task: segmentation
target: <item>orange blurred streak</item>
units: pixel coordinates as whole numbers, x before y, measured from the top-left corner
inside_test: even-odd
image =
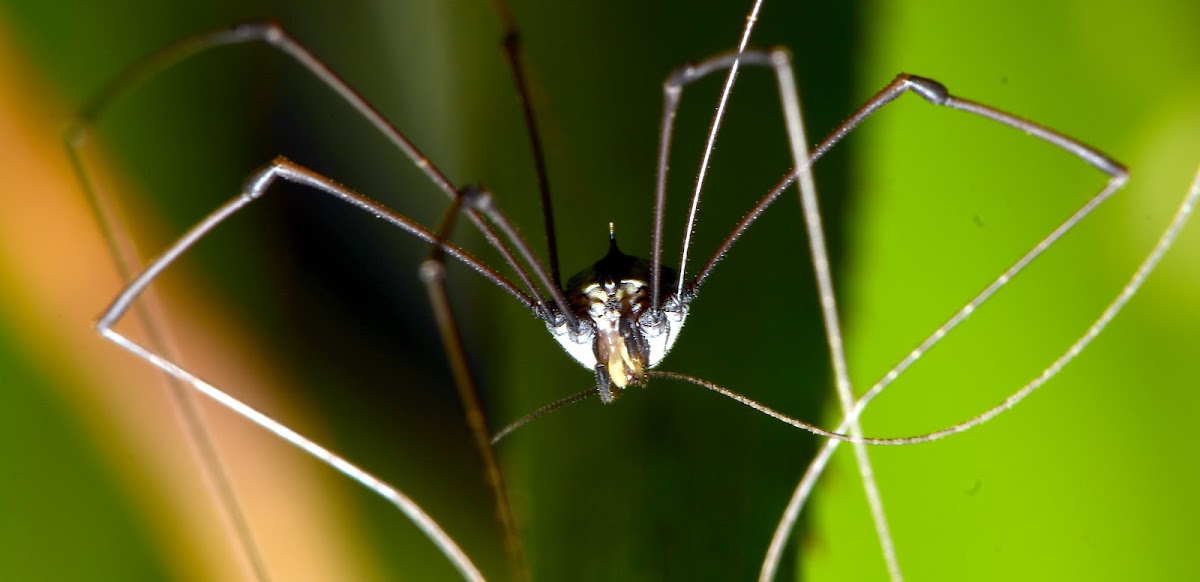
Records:
[[[172,413],[163,378],[156,371],[98,336],[91,327],[97,315],[114,297],[122,285],[98,227],[76,181],[58,136],[69,117],[15,50],[6,30],[0,28],[0,217],[0,307],[13,325],[34,365],[55,384],[101,456],[133,500],[178,579],[237,579],[242,577],[237,555]],[[362,579],[375,576],[375,565],[364,563],[353,532],[362,530],[338,509],[339,502],[322,481],[332,473],[248,423],[205,402],[202,407],[272,578],[288,580]],[[282,408],[283,375],[255,357],[254,343],[241,335],[226,317],[174,288],[165,293],[176,328],[189,330],[188,363],[208,376],[238,378],[241,391],[256,389],[253,400]]]

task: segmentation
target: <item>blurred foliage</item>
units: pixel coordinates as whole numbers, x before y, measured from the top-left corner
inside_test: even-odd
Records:
[[[959,3],[768,3],[752,42],[790,47],[796,57],[810,138],[814,141],[901,70],[937,78],[956,93],[1049,125],[1110,153],[1134,171],[1130,186],[913,369],[865,417],[867,435],[898,436],[927,432],[971,417],[1037,375],[1099,314],[1153,243],[1200,160],[1200,67],[1189,2],[1008,4],[1002,9]],[[1195,391],[1200,243],[1191,228],[1144,291],[1093,348],[1034,397],[990,424],[940,443],[871,450],[902,564],[911,579],[1177,579],[1197,576],[1187,533],[1200,515],[1191,492],[1197,437],[1185,429],[1200,408]],[[448,529],[492,578],[506,577],[499,537],[415,269],[428,249],[325,197],[284,185],[197,247],[158,284],[191,368],[408,492]],[[5,237],[0,331],[4,463],[0,579],[225,579],[234,557],[153,376],[90,332],[89,321],[119,289],[99,239],[65,218],[35,225],[28,239]],[[70,112],[139,58],[176,39],[250,18],[276,18],[405,132],[454,182],[486,184],[539,252],[543,247],[532,166],[493,11],[480,0],[320,3],[8,2],[0,6],[18,92],[36,103],[42,133],[25,150],[51,161],[53,186],[4,187],[5,207],[33,214],[36,201],[62,190],[81,217],[84,206],[54,140]],[[818,441],[697,389],[660,380],[606,407],[587,401],[522,428],[500,447],[535,577],[540,580],[742,580],[754,576],[776,520]],[[817,177],[833,243],[854,383],[861,391],[1104,183],[1098,172],[1027,136],[905,96],[818,165]],[[155,78],[119,103],[98,129],[98,145],[142,252],[151,255],[238,190],[244,178],[276,155],[285,155],[431,225],[447,201],[344,104],[286,60],[263,46],[218,48]],[[548,154],[565,277],[602,254],[610,221],[627,253],[647,252],[662,80],[673,67],[733,47],[748,7],[742,3],[629,2],[588,5],[516,0],[512,6],[522,34]],[[781,410],[831,426],[837,416],[797,201],[787,195],[735,247],[696,300],[687,330],[663,367],[711,379]],[[205,407],[275,579],[454,579],[443,558],[394,510],[225,412]],[[466,270],[451,267],[451,286],[493,423],[499,425],[592,382],[522,308]],[[712,166],[690,268],[696,268],[746,210],[790,165],[770,74],[747,69],[739,82]],[[882,579],[885,575],[852,458],[843,450],[821,485],[784,579]],[[716,77],[685,92],[672,167],[666,262],[675,263],[685,204],[720,81]],[[458,240],[494,264],[497,258],[465,227]],[[8,176],[32,169],[9,154]]]
[[[936,77],[959,94],[1016,112],[1086,141],[1129,165],[1130,184],[918,365],[863,419],[870,434],[911,434],[939,428],[981,412],[1033,378],[1079,336],[1130,276],[1182,197],[1200,158],[1200,48],[1189,24],[1198,17],[1194,3],[1156,2],[1131,7],[1117,3],[1006,4],[1003,10],[950,1],[907,5],[880,3],[871,12],[862,78],[882,78],[899,69]],[[1195,538],[1187,533],[1199,510],[1188,491],[1196,477],[1197,438],[1183,430],[1197,414],[1197,259],[1200,243],[1193,223],[1141,293],[1088,351],[1030,399],[986,426],[932,445],[873,451],[902,565],[911,579],[1187,579],[1197,576],[1196,563],[1183,557]],[[855,193],[845,286],[852,326],[849,355],[859,387],[874,382],[915,343],[1102,185],[1102,176],[1069,157],[1019,135],[913,103],[883,115],[865,132]],[[861,493],[846,485],[855,470],[845,456],[818,492],[814,542],[805,567],[812,580],[878,578],[882,564],[861,557],[872,539]]]

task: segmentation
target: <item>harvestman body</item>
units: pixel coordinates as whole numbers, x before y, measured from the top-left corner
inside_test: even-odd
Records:
[[[652,267],[649,262],[621,253],[610,225],[610,247],[606,256],[568,281],[565,290],[568,302],[581,324],[582,332],[570,329],[570,325],[548,323],[549,331],[571,356],[586,368],[595,370],[597,390],[603,402],[610,403],[619,393],[609,387],[620,389],[643,382],[645,370],[657,366],[673,346],[684,324],[693,293],[676,291],[674,286],[677,275],[673,270],[663,267],[658,274],[665,296],[651,296]]]
[[[1010,406],[1046,381],[1040,377],[1000,405],[966,422],[929,435],[895,439],[864,438],[855,420],[867,402],[1033,260],[1126,182],[1125,168],[1093,148],[1044,127],[981,104],[953,97],[937,81],[900,74],[809,153],[805,141],[790,60],[785,50],[748,50],[749,23],[737,51],[679,68],[664,82],[664,105],[650,258],[643,261],[620,252],[611,231],[609,254],[561,286],[547,191],[542,189],[550,251],[548,267],[535,256],[485,190],[455,187],[413,144],[318,59],[273,23],[252,23],[188,39],[153,56],[88,105],[67,138],[72,159],[89,194],[98,194],[80,152],[90,126],[123,91],[152,73],[215,45],[262,41],[286,53],[333,90],[400,149],[453,203],[437,231],[424,227],[310,170],[280,157],[248,180],[244,191],[186,233],[136,277],[102,316],[97,327],[104,336],[163,370],[184,385],[210,397],[330,465],[394,503],[424,531],[468,580],[483,577],[457,545],[409,498],[345,460],[233,398],[174,363],[173,355],[161,345],[141,346],[112,329],[138,297],[166,267],[222,221],[267,192],[276,179],[302,184],[329,194],[390,223],[431,245],[431,257],[422,268],[476,443],[483,459],[518,576],[523,572],[520,546],[488,432],[442,281],[444,254],[456,258],[527,306],[574,359],[595,373],[595,393],[607,404],[622,390],[659,375],[703,385],[782,421],[826,437],[829,452],[841,440],[851,440],[858,451],[865,444],[902,444],[930,440],[969,429]],[[1106,186],[956,314],[857,401],[851,397],[841,349],[841,337],[819,212],[809,166],[874,112],[909,90],[930,102],[996,121],[1062,148],[1109,176]],[[667,354],[682,329],[691,303],[715,266],[750,225],[795,181],[800,191],[844,419],[836,431],[827,431],[791,418],[707,382],[677,374],[650,372]],[[686,280],[688,252],[704,174],[728,93],[740,65],[767,67],[776,74],[795,166],[742,219],[693,278]],[[709,137],[685,232],[678,272],[662,265],[662,235],[667,167],[674,121],[683,87],[713,72],[730,71]],[[473,222],[516,275],[516,284],[446,239],[451,224],[460,213]],[[545,184],[540,147],[517,57],[514,28],[507,20],[507,51],[526,113],[540,178]],[[1182,224],[1173,226],[1122,295],[1096,324],[1101,328],[1129,298]],[[786,514],[762,569],[769,578],[791,526]],[[219,493],[247,552],[254,554],[254,545],[239,520],[236,501]],[[1086,335],[1049,369],[1050,376],[1094,337],[1099,329]],[[127,252],[117,251],[124,270],[137,271]],[[113,230],[107,203],[97,201],[103,221]],[[880,533],[886,556],[891,556],[885,522]],[[207,469],[225,479],[218,461]],[[188,431],[206,439],[203,428],[190,427]],[[1186,202],[1177,221],[1185,219],[1191,203]],[[262,573],[256,557],[250,557],[258,574]],[[580,394],[546,408],[582,398]]]

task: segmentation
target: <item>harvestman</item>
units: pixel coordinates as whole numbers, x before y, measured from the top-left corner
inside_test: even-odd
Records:
[[[158,319],[143,306],[134,307],[152,330],[148,348],[112,329],[153,280],[188,248],[230,216],[264,194],[279,179],[320,190],[388,222],[432,246],[431,256],[420,268],[437,315],[447,353],[496,502],[516,572],[522,576],[521,551],[492,444],[517,426],[550,410],[595,393],[608,404],[626,387],[657,377],[677,379],[707,387],[784,422],[830,439],[797,490],[763,567],[763,578],[770,578],[795,515],[833,448],[842,440],[863,444],[905,444],[937,439],[985,422],[1041,385],[1094,338],[1143,281],[1192,209],[1189,197],[1167,233],[1120,296],[1078,342],[1045,373],[997,407],[959,425],[923,436],[889,439],[863,438],[855,419],[869,401],[947,333],[1125,183],[1126,168],[1092,148],[1049,129],[979,103],[953,97],[936,81],[902,73],[808,153],[790,60],[786,51],[745,49],[751,26],[747,25],[739,50],[676,69],[665,81],[650,260],[640,260],[620,252],[612,239],[609,254],[562,287],[542,155],[517,54],[515,35],[509,34],[506,44],[537,162],[549,249],[548,265],[541,262],[483,188],[457,187],[399,131],[322,62],[274,23],[250,23],[187,39],[161,51],[128,72],[86,107],[66,138],[74,165],[103,221],[123,272],[131,281],[96,324],[102,335],[172,376],[190,436],[196,440],[210,477],[259,578],[265,575],[202,422],[189,409],[189,386],[305,451],[392,502],[421,528],[467,579],[483,579],[464,552],[408,497],[347,461],[239,401],[175,364]],[[933,104],[965,111],[1015,128],[1067,151],[1108,176],[1105,187],[958,312],[855,403],[850,394],[832,285],[810,166],[871,114],[910,90]],[[428,229],[307,168],[280,157],[248,179],[244,191],[188,231],[139,274],[113,214],[80,155],[90,128],[121,94],[158,71],[214,46],[248,42],[265,42],[291,57],[346,101],[409,158],[453,202],[438,230]],[[824,430],[772,410],[711,383],[680,374],[651,371],[668,353],[701,286],[738,237],[794,182],[798,182],[841,403],[846,415],[836,432]],[[702,168],[706,167],[725,102],[739,65],[771,68],[776,76],[795,167],[753,206],[696,274],[687,280],[687,260],[703,176],[700,172],[684,235],[678,273],[662,264],[662,237],[668,160],[675,119],[683,87],[716,71],[731,71],[709,137]],[[530,309],[569,354],[595,375],[595,389],[555,402],[490,437],[443,284],[445,254],[465,264]],[[516,283],[447,240],[453,220],[461,213],[470,220],[516,275]],[[899,576],[889,547],[884,547],[894,576]]]

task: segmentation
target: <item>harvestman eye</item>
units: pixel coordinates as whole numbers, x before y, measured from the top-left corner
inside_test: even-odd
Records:
[[[467,555],[412,499],[341,457],[248,406],[176,363],[177,358],[158,341],[139,344],[113,329],[158,275],[228,218],[270,192],[280,179],[322,192],[384,220],[430,246],[430,257],[421,267],[447,354],[504,531],[514,578],[528,578],[523,551],[494,444],[517,427],[549,411],[595,394],[608,405],[628,387],[668,378],[703,386],[775,419],[829,439],[789,503],[762,568],[762,579],[771,579],[794,520],[833,449],[843,440],[854,444],[883,550],[893,577],[901,575],[863,445],[901,445],[934,440],[975,427],[1014,405],[1054,375],[1096,336],[1144,281],[1186,220],[1200,188],[1193,186],[1174,222],[1124,290],[1084,335],[1043,373],[994,408],[964,422],[930,434],[892,438],[864,437],[856,419],[868,402],[1126,182],[1126,168],[1098,150],[1041,125],[951,94],[939,81],[901,73],[810,151],[807,145],[790,58],[785,50],[747,48],[761,2],[756,2],[736,50],[678,68],[666,78],[649,258],[629,256],[618,248],[619,225],[610,226],[608,253],[563,283],[560,276],[549,190],[538,133],[521,67],[515,26],[505,20],[505,47],[524,112],[537,166],[549,252],[546,261],[539,258],[483,187],[455,185],[427,156],[317,57],[275,23],[249,23],[187,39],[151,56],[86,106],[68,136],[68,147],[84,187],[95,200],[115,243],[114,254],[124,271],[137,274],[103,314],[97,326],[102,335],[167,373],[182,386],[200,392],[324,462],[391,502],[419,526],[466,579],[484,579]],[[909,92],[934,105],[996,122],[1062,149],[1096,170],[1106,183],[1097,193],[956,313],[858,399],[854,399],[847,373],[833,284],[810,166],[874,113]],[[116,99],[156,72],[217,45],[264,42],[296,61],[344,100],[407,157],[451,203],[437,228],[419,224],[313,170],[279,157],[248,178],[244,190],[184,234],[143,270],[130,255],[82,154],[93,125]],[[833,431],[815,427],[710,382],[679,373],[653,370],[666,360],[705,282],[743,233],[794,183],[800,193],[839,400],[846,418]],[[572,358],[591,373],[595,386],[530,414],[492,435],[458,332],[458,323],[444,286],[446,256],[471,269],[528,309]],[[767,69],[776,79],[793,165],[745,215],[698,269],[689,269],[693,233],[707,169],[729,93],[741,68]],[[667,172],[676,115],[685,87],[715,72],[727,75],[691,200],[676,268],[663,261]],[[450,241],[452,224],[464,216],[499,254],[509,276]],[[219,504],[234,515],[240,545],[250,554],[257,552],[232,496],[223,495]],[[226,481],[218,459],[205,463],[217,482]],[[207,439],[203,425],[187,430],[194,438]],[[265,577],[259,558],[251,557],[258,577]],[[153,328],[160,325],[150,314],[138,314]]]

